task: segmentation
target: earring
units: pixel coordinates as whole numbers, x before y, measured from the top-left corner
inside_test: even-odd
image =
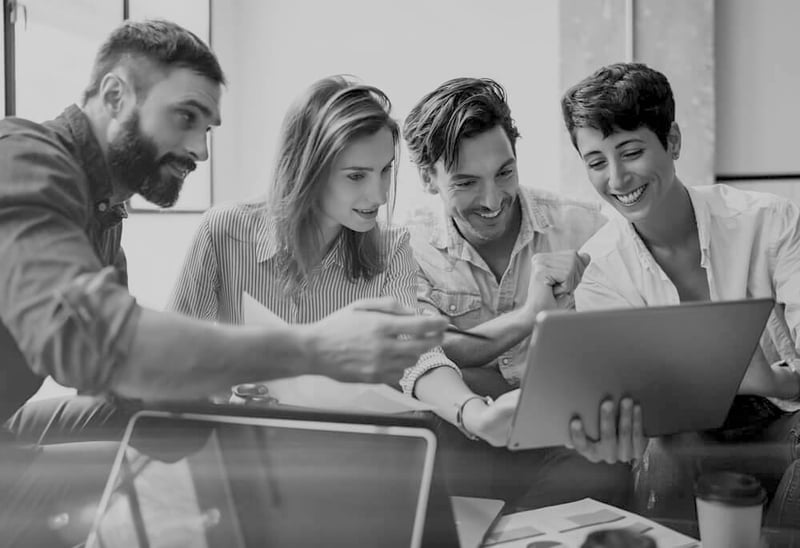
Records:
[[[677,160],[679,157],[679,153],[677,152],[673,152],[672,155],[673,160]]]

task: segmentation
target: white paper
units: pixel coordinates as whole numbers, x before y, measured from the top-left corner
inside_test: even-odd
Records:
[[[242,297],[242,313],[244,323],[248,325],[271,326],[279,326],[287,323],[273,312],[257,300],[247,292],[243,292]]]
[[[578,501],[529,511],[521,512],[502,517],[487,536],[484,547],[513,548],[537,548],[537,546],[557,548],[576,548],[581,546],[590,532],[607,529],[620,529],[629,528],[653,538],[659,548],[701,548],[699,541],[670,529],[648,519],[592,499],[586,498]]]
[[[345,383],[320,375],[305,375],[296,377],[275,380],[264,382],[271,396],[277,399],[281,404],[297,406],[335,410],[392,414],[410,411],[426,411],[434,408],[383,384],[357,383]],[[242,296],[243,323],[251,325],[274,326],[287,323],[249,294],[245,291]]]

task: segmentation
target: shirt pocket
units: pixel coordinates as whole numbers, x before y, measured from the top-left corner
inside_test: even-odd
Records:
[[[482,300],[480,294],[446,291],[435,289],[431,291],[430,298],[431,302],[437,307],[442,314],[448,316],[453,324],[462,329],[469,329],[481,323]]]

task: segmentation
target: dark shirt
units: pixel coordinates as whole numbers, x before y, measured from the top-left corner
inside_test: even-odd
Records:
[[[122,218],[126,216],[124,206],[108,204],[112,191],[108,169],[100,146],[84,113],[73,104],[54,120],[40,124],[17,118],[0,120],[0,425],[37,390],[48,374],[58,382],[86,393],[102,393],[108,391],[113,374],[125,359],[132,342],[140,310],[127,288],[126,261],[121,245]]]

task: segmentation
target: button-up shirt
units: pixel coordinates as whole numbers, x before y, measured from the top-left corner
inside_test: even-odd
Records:
[[[725,185],[687,187],[696,218],[701,254],[700,265],[706,272],[711,301],[767,297],[775,299],[776,304],[761,340],[760,348],[768,362],[787,361],[796,371],[800,365],[800,232],[800,208],[792,202],[769,194],[739,190]],[[673,305],[681,303],[677,289],[655,260],[632,226],[620,215],[598,232],[582,249],[593,257],[575,294],[576,306],[579,310],[610,308]]]
[[[448,316],[451,322],[461,329],[469,329],[520,307],[526,302],[533,254],[579,249],[606,221],[598,205],[567,199],[545,191],[521,187],[518,197],[522,213],[519,231],[506,269],[499,281],[474,247],[461,236],[452,219],[429,211],[419,212],[410,225],[414,253],[419,265],[417,295],[420,305],[430,311]],[[497,367],[510,386],[518,386],[526,368],[529,336],[484,366]],[[426,372],[419,365],[406,371],[402,385],[411,394],[417,379]]]
[[[39,124],[17,118],[7,118],[0,122],[0,424],[38,389],[44,377],[51,375],[60,383],[93,393],[105,391],[114,372],[124,361],[132,341],[140,310],[126,288],[127,278],[125,257],[120,244],[124,206],[110,204],[111,188],[110,177],[102,151],[83,112],[73,104],[55,120]]]
[[[385,261],[385,269],[371,279],[351,280],[348,274],[343,238],[339,237],[306,282],[296,292],[287,292],[283,281],[281,264],[273,220],[268,218],[263,200],[216,206],[205,213],[189,250],[168,306],[171,310],[195,317],[233,324],[242,324],[242,293],[247,292],[282,319],[290,323],[313,323],[359,299],[392,296],[406,306],[416,308],[416,267],[409,243],[409,234],[405,228],[382,227],[379,245],[380,252]],[[439,348],[422,355],[420,363],[454,367]]]

